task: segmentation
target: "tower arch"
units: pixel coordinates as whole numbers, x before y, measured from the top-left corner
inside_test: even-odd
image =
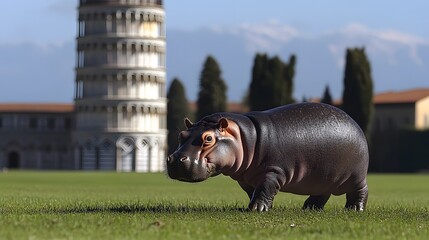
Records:
[[[116,147],[114,143],[114,142],[109,139],[105,139],[101,142],[100,149],[100,170],[116,170],[116,161],[115,157],[116,153]]]
[[[151,169],[149,169],[150,164],[149,163],[151,146],[150,139],[146,137],[143,138],[138,140],[137,147],[137,153],[136,168],[136,172],[147,172]]]
[[[117,147],[119,153],[119,157],[117,166],[117,170],[122,171],[128,172],[135,171],[136,165],[136,156],[135,151],[136,149],[134,140],[128,137],[118,140]]]

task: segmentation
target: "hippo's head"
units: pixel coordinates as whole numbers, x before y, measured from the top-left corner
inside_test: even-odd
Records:
[[[185,118],[185,125],[187,130],[180,132],[179,137],[179,145],[176,151],[167,158],[167,167],[168,175],[173,179],[189,182],[199,182],[221,173],[226,169],[231,168],[234,164],[237,158],[242,158],[243,154],[243,149],[241,143],[239,126],[234,122],[218,115],[211,115],[194,124],[189,119]]]

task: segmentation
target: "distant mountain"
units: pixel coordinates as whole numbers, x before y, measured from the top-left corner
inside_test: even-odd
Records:
[[[256,52],[266,52],[272,55],[276,54],[286,61],[292,53],[296,54],[298,60],[294,94],[297,100],[301,100],[303,96],[310,97],[320,97],[326,84],[330,86],[335,99],[342,96],[345,50],[349,47],[365,47],[372,66],[373,76],[376,92],[421,87],[429,87],[429,41],[415,36],[394,31],[375,31],[358,24],[351,24],[340,30],[315,36],[307,36],[292,28],[275,22],[265,24],[257,25],[244,25],[233,28],[211,28],[189,31],[169,30],[167,39],[168,69],[168,78],[178,77],[186,84],[187,95],[190,100],[195,100],[197,96],[199,77],[203,61],[208,54],[213,55],[218,61],[223,71],[223,77],[229,87],[228,96],[231,101],[240,101],[245,94],[250,81],[253,58]]]
[[[0,101],[5,102],[73,102],[74,77],[75,49],[74,42],[71,41],[64,44],[56,45],[41,45],[30,43],[8,44],[0,44]]]
[[[321,97],[326,84],[328,84],[335,99],[342,95],[342,85],[345,48],[366,46],[368,56],[371,62],[376,91],[397,90],[420,87],[429,87],[429,40],[391,30],[387,31],[372,30],[358,24],[351,24],[339,30],[315,36],[309,36],[289,26],[275,22],[270,22],[265,24],[247,25],[226,28],[217,27],[188,31],[167,29],[167,64],[168,84],[173,77],[178,77],[184,82],[189,100],[196,100],[200,73],[203,62],[208,54],[215,56],[223,71],[223,77],[228,86],[228,98],[232,101],[240,101],[248,88],[255,52],[265,52],[272,55],[276,54],[286,61],[292,53],[297,54],[297,69],[294,95],[299,102],[303,97]],[[46,44],[22,43],[12,44],[0,43],[0,101],[5,102],[17,101],[22,102],[69,102],[73,100],[75,56],[75,42],[71,40],[62,44]]]

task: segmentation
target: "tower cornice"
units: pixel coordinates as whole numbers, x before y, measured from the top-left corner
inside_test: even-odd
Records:
[[[133,6],[140,7],[158,7],[163,8],[163,1],[161,0],[80,0],[79,3],[80,7],[87,6],[112,6],[116,7],[121,6],[125,6],[129,7]]]

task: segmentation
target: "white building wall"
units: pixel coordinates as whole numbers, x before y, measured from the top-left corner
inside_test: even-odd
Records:
[[[429,129],[429,97],[427,97],[422,99],[421,99],[417,102],[416,103],[415,121],[415,125],[417,129]]]

